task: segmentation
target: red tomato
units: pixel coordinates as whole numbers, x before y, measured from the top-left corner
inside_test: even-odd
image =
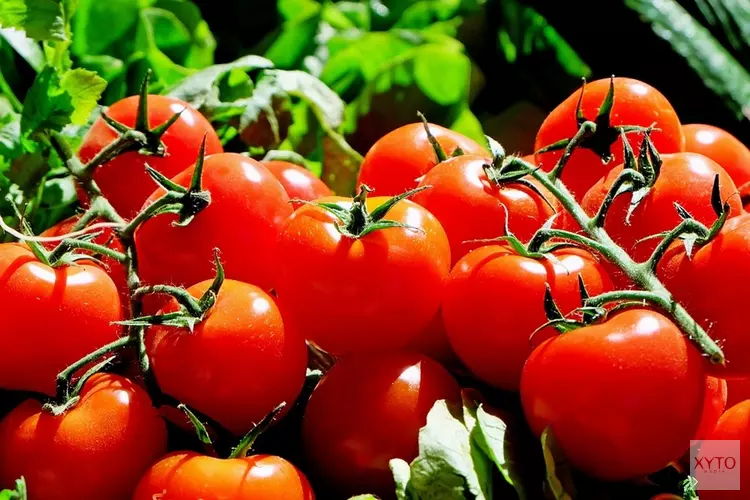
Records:
[[[431,322],[413,340],[405,349],[423,354],[428,357],[439,362],[446,367],[453,367],[460,363],[452,348],[447,336],[441,311],[438,311]]]
[[[741,457],[745,457],[750,451],[750,401],[745,401],[730,408],[724,413],[713,431],[706,439],[713,440],[740,440],[740,457],[735,457],[738,463]],[[700,490],[700,500],[745,500],[747,496],[748,485],[750,485],[750,469],[738,466],[740,477],[740,490]]]
[[[327,196],[331,196],[333,193],[323,181],[317,177],[311,172],[303,167],[286,161],[264,161],[263,164],[274,176],[282,184],[290,199],[298,199],[310,201]],[[293,207],[298,208],[301,204],[296,202]]]
[[[706,380],[705,397],[703,411],[700,424],[698,430],[695,435],[694,440],[703,440],[712,432],[722,414],[727,406],[727,381],[710,376],[706,376]]]
[[[117,339],[122,328],[112,323],[123,319],[117,288],[110,278],[99,266],[85,263],[52,268],[39,261],[26,246],[9,243],[0,245],[0,313],[4,325],[0,330],[0,387],[7,389],[36,391],[54,395],[58,373],[90,352]]]
[[[167,439],[165,424],[157,414],[146,392],[128,379],[113,374],[95,374],[84,385],[79,403],[64,413],[56,416],[42,409],[40,402],[29,399],[10,412],[0,423],[0,487],[8,487],[22,474],[26,480],[29,498],[41,500],[103,500],[129,500],[141,476],[153,462],[166,452]]]
[[[549,339],[533,351],[524,367],[521,384],[522,405],[530,426],[538,436],[549,426],[564,454],[575,467],[596,478],[606,480],[633,479],[656,472],[681,456],[688,448],[701,419],[706,381],[701,354],[673,323],[659,313],[643,309],[629,309],[613,316],[603,323],[587,327]]]
[[[408,200],[397,203],[386,215],[386,219],[408,224],[412,228],[394,227],[376,230],[358,238],[343,235],[337,228],[338,218],[321,208],[309,205],[298,209],[286,223],[279,240],[278,257],[282,263],[276,289],[285,318],[323,349],[335,355],[364,350],[398,348],[408,345],[433,319],[439,308],[444,280],[449,275],[450,251],[445,233],[436,218],[422,207]],[[351,199],[332,197],[319,200],[349,209],[353,203]],[[365,200],[370,213],[385,202],[386,198],[376,197]],[[320,314],[329,310],[332,314]]]
[[[222,459],[205,456],[192,452],[187,451],[172,453],[153,465],[141,480],[132,500],[191,500],[195,499],[208,500],[314,500],[315,496],[304,474],[293,465],[280,457],[268,455],[257,455],[244,458]]]
[[[368,152],[361,166],[357,183],[358,188],[363,184],[370,186],[378,196],[391,196],[398,195],[416,187],[421,177],[433,168],[439,162],[435,152],[429,141],[423,123],[413,123],[399,128],[387,134],[377,141]],[[438,125],[429,124],[431,133],[449,157],[459,146],[466,154],[485,156],[489,153],[486,149],[467,137]]]
[[[726,381],[727,383],[727,400],[726,407],[729,408],[750,398],[750,379],[731,379]]]
[[[174,114],[183,110],[179,118],[164,134],[161,139],[166,148],[166,156],[160,157],[143,155],[136,152],[125,153],[98,167],[94,175],[94,179],[102,192],[122,217],[131,218],[138,212],[149,195],[154,191],[155,184],[144,168],[147,164],[168,177],[172,177],[196,161],[202,139],[206,136],[206,154],[222,153],[223,149],[220,140],[211,125],[199,112],[183,101],[168,96],[148,95],[148,120],[151,127],[156,127],[169,120]],[[83,140],[79,153],[81,161],[86,163],[117,138],[119,134],[99,117]],[[130,96],[115,103],[107,109],[108,116],[129,127],[134,127],[140,96]]]
[[[212,257],[214,248],[219,248],[227,277],[254,284],[265,289],[272,288],[277,266],[277,258],[276,243],[282,225],[293,211],[286,193],[281,185],[264,166],[249,158],[235,153],[224,153],[205,158],[203,177],[203,188],[211,193],[211,203],[185,227],[173,226],[178,216],[171,214],[158,216],[147,221],[136,232],[135,239],[139,260],[140,278],[147,284],[167,283],[188,286],[214,277]],[[194,167],[190,167],[172,179],[182,186],[189,186]],[[153,193],[146,203],[152,203],[164,193],[160,190]]]
[[[419,354],[400,352],[379,352],[354,355],[342,359],[332,368],[314,391],[307,406],[303,422],[303,440],[308,463],[323,482],[342,495],[372,493],[384,498],[394,498],[394,484],[388,463],[391,458],[400,458],[409,462],[418,455],[418,430],[425,425],[427,414],[436,400],[460,401],[459,387],[450,374],[439,364]]]
[[[305,379],[307,359],[307,349],[303,338],[286,329],[278,308],[271,297],[255,286],[227,279],[220,290],[215,304],[191,333],[188,329],[163,326],[151,327],[147,333],[147,345],[155,376],[162,390],[176,399],[214,419],[235,434],[244,434],[283,401],[290,408],[299,394]],[[188,288],[189,293],[198,298],[211,286],[210,280]],[[239,376],[237,370],[241,366],[251,367],[256,376]],[[177,301],[173,299],[160,313],[176,312],[179,308]]]
[[[719,175],[722,200],[728,201],[730,206],[730,217],[743,212],[739,197],[733,196],[737,189],[730,177],[719,165],[704,156],[693,153],[663,155],[663,164],[658,178],[649,192],[632,213],[630,223],[625,221],[632,194],[624,194],[617,197],[612,204],[605,221],[605,228],[614,241],[639,261],[646,260],[658,244],[658,238],[637,243],[640,239],[673,229],[682,221],[673,204],[678,203],[698,221],[710,227],[717,217],[711,206],[711,196],[715,175]],[[581,202],[583,209],[591,216],[595,215],[610,188],[624,167],[618,165],[586,193]],[[566,215],[561,222],[571,230],[579,227]]]
[[[685,151],[701,154],[713,160],[725,169],[738,187],[750,181],[750,149],[731,134],[717,127],[701,124],[689,124],[682,127],[685,138]]]
[[[671,153],[684,151],[684,138],[679,120],[672,106],[662,94],[647,84],[630,78],[615,78],[614,89],[614,102],[611,114],[611,126],[629,125],[646,127],[655,124],[651,137],[659,153]],[[563,171],[562,180],[571,192],[579,199],[611,168],[603,164],[601,157],[589,149],[580,148],[575,150]],[[535,150],[575,136],[579,129],[576,119],[576,107],[582,91],[578,89],[550,113],[541,126],[536,138]],[[582,107],[584,118],[593,121],[609,89],[611,79],[602,79],[586,84],[583,96]],[[537,163],[544,171],[551,171],[562,155],[562,150],[535,155]],[[612,133],[613,142],[605,149],[614,156],[609,165],[617,165],[623,162],[623,145],[618,133]],[[643,139],[643,134],[632,133],[627,136],[632,147],[637,151]]]
[[[532,349],[531,334],[548,321],[544,309],[545,284],[550,285],[555,300],[564,315],[581,306],[578,274],[582,277],[589,293],[595,295],[612,290],[612,285],[602,266],[592,254],[580,248],[567,248],[552,252],[560,264],[544,259],[538,260],[521,256],[507,246],[489,245],[471,252],[458,262],[452,271],[445,290],[442,309],[448,337],[456,354],[477,377],[489,384],[502,389],[518,391],[522,368]],[[538,332],[539,338],[544,338],[545,332]]]
[[[527,241],[556,212],[544,199],[529,187],[516,183],[498,185],[489,179],[483,167],[489,160],[475,156],[462,156],[445,161],[428,172],[418,186],[432,186],[414,195],[411,199],[432,213],[442,225],[450,242],[452,262],[456,262],[470,251],[487,243],[467,243],[471,240],[496,238],[505,234],[504,228],[507,217],[510,231],[523,241]],[[558,206],[556,199],[534,180],[529,179],[554,205]]]
[[[668,251],[659,268],[659,276],[678,302],[682,304],[693,317],[721,347],[725,354],[726,366],[711,365],[709,370],[712,375],[722,378],[750,378],[750,337],[747,333],[746,299],[733,284],[743,283],[750,279],[750,260],[748,256],[748,243],[750,239],[750,213],[728,220],[716,238],[700,248],[693,250],[691,258],[687,255],[682,244],[677,244]]]

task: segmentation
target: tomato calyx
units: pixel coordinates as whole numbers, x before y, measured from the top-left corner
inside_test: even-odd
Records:
[[[449,157],[443,148],[431,132],[430,129],[429,124],[424,114],[418,111],[417,114],[422,122],[428,139],[435,153],[436,159],[436,163],[440,163],[446,161]],[[451,153],[450,157],[460,156],[464,153],[459,147]]]
[[[15,480],[14,488],[13,490],[7,489],[0,491],[0,498],[10,500],[28,500],[27,488],[25,479],[22,475],[20,478]]]
[[[362,185],[359,192],[352,200],[351,207],[347,209],[336,203],[320,202],[314,202],[298,199],[294,199],[289,202],[312,205],[321,208],[334,215],[339,220],[335,224],[336,228],[343,236],[354,239],[359,239],[374,231],[390,228],[403,228],[418,232],[422,230],[397,221],[384,219],[388,212],[399,202],[415,194],[431,187],[432,186],[422,186],[390,198],[370,212],[366,205],[367,194],[374,191],[368,186]]]

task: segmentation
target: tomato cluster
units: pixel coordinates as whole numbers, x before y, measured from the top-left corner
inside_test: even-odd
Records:
[[[145,109],[134,96],[116,104],[91,129],[78,154],[81,163],[95,162],[94,170],[80,179],[80,199],[88,211],[23,242],[0,245],[0,388],[32,394],[0,421],[0,487],[24,476],[32,499],[285,499],[336,498],[366,493],[395,499],[389,460],[418,457],[418,434],[436,401],[461,402],[461,387],[483,388],[488,400],[517,392],[529,429],[538,437],[550,432],[574,468],[603,481],[638,480],[683,458],[694,439],[750,439],[750,410],[742,381],[750,379],[750,344],[742,294],[726,281],[750,279],[750,220],[737,193],[750,179],[750,151],[726,132],[704,125],[682,125],[665,96],[641,81],[615,77],[587,84],[550,113],[538,132],[535,155],[519,158],[427,122],[405,126],[382,137],[365,156],[354,196],[335,196],[321,180],[301,166],[225,152],[209,122],[183,101],[150,95]],[[302,419],[294,463],[274,454],[222,453],[178,448],[166,436],[189,424],[175,406],[210,424],[203,441],[255,436],[275,419]],[[150,155],[135,148],[101,162],[100,154],[120,136],[113,126],[143,128],[142,110],[147,109],[146,128],[175,120],[156,140],[162,150]],[[721,345],[726,362],[712,365],[685,329],[686,316]],[[331,366],[310,394],[305,382],[312,368]],[[309,348],[328,361],[308,358]]]

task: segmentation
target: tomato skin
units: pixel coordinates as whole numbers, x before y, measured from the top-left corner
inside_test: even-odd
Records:
[[[707,375],[706,380],[705,398],[703,411],[700,424],[698,430],[695,435],[694,440],[703,440],[710,435],[727,406],[727,381]]]
[[[215,273],[212,256],[214,248],[220,248],[220,255],[227,277],[256,285],[264,289],[272,289],[276,267],[276,242],[282,225],[293,211],[286,193],[281,185],[266,168],[254,160],[235,153],[224,153],[205,158],[202,187],[211,193],[211,204],[197,215],[189,225],[181,227],[171,225],[178,217],[173,214],[161,215],[147,221],[136,231],[135,240],[139,258],[139,270],[142,281],[147,284],[171,283],[175,285],[188,286],[213,277]],[[195,166],[185,170],[171,180],[181,185],[188,186]],[[145,203],[151,204],[162,195],[164,191],[158,190]]]
[[[146,343],[157,381],[163,391],[189,406],[207,415],[235,434],[244,434],[283,401],[290,408],[299,394],[305,379],[307,360],[307,349],[303,338],[286,328],[278,308],[271,297],[259,288],[239,281],[226,280],[220,290],[215,304],[202,322],[196,325],[192,333],[185,329],[159,325],[148,329]],[[205,281],[188,288],[189,293],[198,299],[210,286],[211,281]],[[258,376],[238,376],[238,366],[249,366]],[[159,313],[175,312],[180,308],[174,298]]]
[[[170,178],[194,163],[198,155],[200,145],[205,134],[207,155],[224,152],[221,143],[216,133],[206,118],[188,104],[172,97],[157,95],[148,95],[148,119],[151,127],[156,127],[169,120],[173,114],[184,110],[178,119],[161,137],[168,153],[163,157],[149,156],[133,152],[125,153],[98,167],[94,174],[94,179],[101,190],[120,215],[128,219],[136,215],[147,198],[153,192],[155,185],[145,168],[146,164]],[[87,163],[119,136],[117,132],[104,122],[103,118],[98,118],[83,140],[79,153],[80,161]],[[129,127],[135,126],[139,97],[131,96],[117,102],[108,108],[107,113],[111,118]]]
[[[630,78],[614,78],[614,102],[611,114],[611,126],[630,125],[647,127],[656,124],[651,136],[656,149],[663,154],[684,151],[685,141],[679,119],[670,103],[659,91],[645,83]],[[575,150],[563,171],[561,179],[578,200],[612,167],[603,164],[598,155],[591,150],[580,148]],[[535,150],[575,136],[579,129],[576,119],[576,108],[581,92],[579,88],[551,112],[542,124],[536,138]],[[601,79],[586,84],[581,107],[585,118],[593,121],[609,89],[611,79]],[[535,155],[537,165],[546,171],[551,171],[564,152],[559,150]],[[609,165],[620,165],[623,161],[623,140],[619,138],[609,147],[613,158]],[[638,151],[643,138],[642,134],[631,133],[627,136],[634,151]]]
[[[747,456],[750,443],[750,401],[746,400],[730,408],[722,415],[713,431],[706,439],[711,440],[740,440],[740,456],[736,458],[739,463],[741,457]],[[747,467],[738,467],[740,475],[740,490],[700,490],[700,500],[743,500],[747,498],[747,486],[750,482],[750,472]]]
[[[693,153],[662,155],[663,164],[658,178],[652,188],[631,215],[629,224],[625,221],[632,194],[619,195],[611,205],[604,227],[613,240],[638,261],[646,260],[658,244],[658,238],[637,243],[641,239],[675,228],[682,220],[673,205],[677,202],[702,224],[710,227],[717,218],[711,206],[711,194],[715,176],[719,175],[721,198],[730,204],[730,218],[743,212],[739,197],[733,196],[737,189],[730,177],[718,164],[706,157]],[[612,170],[586,193],[581,202],[584,211],[591,216],[595,215],[610,188],[624,167],[618,166]],[[577,226],[568,215],[562,218],[562,225],[574,230]]]
[[[311,172],[303,167],[286,161],[263,161],[262,163],[274,176],[281,183],[288,195],[290,199],[299,199],[309,201],[324,197],[333,195],[331,189],[320,179]],[[292,203],[295,209],[302,205],[301,203]]]
[[[367,153],[361,166],[357,184],[357,190],[363,183],[372,188],[377,196],[395,196],[417,187],[421,177],[439,163],[422,123],[412,123],[398,128],[380,138]],[[438,125],[429,124],[431,133],[449,157],[458,146],[468,155],[488,156],[487,150],[469,138]]]
[[[386,219],[398,221],[420,229],[392,228],[377,230],[357,239],[344,236],[336,229],[337,218],[326,211],[316,206],[303,206],[290,217],[282,231],[278,248],[278,258],[282,263],[276,289],[284,316],[310,340],[334,355],[373,349],[396,349],[408,345],[433,318],[439,309],[443,285],[449,271],[450,253],[447,237],[436,218],[422,207],[408,200],[402,200],[386,214]],[[352,199],[332,197],[319,200],[350,208]],[[388,198],[367,198],[366,205],[371,212]],[[336,312],[320,314],[334,307]]]
[[[743,283],[750,278],[750,260],[748,256],[748,243],[750,239],[750,214],[744,214],[728,220],[716,238],[704,246],[693,250],[692,256],[688,257],[683,246],[676,244],[668,250],[658,269],[658,276],[676,299],[722,348],[726,359],[726,366],[711,364],[708,369],[711,375],[722,378],[750,378],[750,337],[746,333],[747,321],[745,296],[733,286],[727,286],[728,278],[733,283]]]
[[[543,304],[546,284],[549,283],[555,300],[562,312],[566,314],[581,306],[578,275],[582,276],[589,292],[595,295],[614,289],[603,267],[591,253],[579,248],[567,248],[553,252],[560,265],[545,259],[537,260],[521,256],[505,245],[489,245],[473,251],[460,260],[453,269],[445,288],[442,310],[448,336],[454,351],[475,376],[492,386],[513,391],[519,391],[522,368],[532,349],[531,334],[547,322]],[[552,329],[536,333],[535,340],[538,344]]]
[[[154,408],[146,392],[130,380],[114,374],[95,374],[84,384],[80,400],[73,408],[58,416],[41,409],[41,403],[35,400],[27,400],[14,409],[0,423],[0,486],[9,487],[21,474],[25,477],[30,498],[41,500],[99,500],[103,499],[128,500],[143,472],[166,451],[166,427]]]
[[[656,472],[681,456],[688,448],[701,419],[706,381],[701,354],[673,323],[659,313],[643,309],[629,309],[613,316],[604,323],[587,327],[549,339],[533,351],[524,368],[521,383],[522,404],[531,429],[539,436],[549,425],[564,454],[576,468],[603,481],[633,479]]]
[[[750,399],[750,379],[730,379],[726,381],[727,383],[727,400],[726,407],[729,408],[738,404],[746,400]]]
[[[471,240],[496,238],[505,234],[505,221],[507,217],[509,229],[522,241],[526,241],[551,217],[555,214],[555,210],[542,197],[526,186],[514,183],[498,186],[490,181],[482,167],[490,161],[482,157],[465,155],[445,161],[428,172],[418,186],[432,186],[410,198],[431,212],[443,226],[450,242],[452,262],[456,262],[470,251],[485,244],[480,242],[467,243]],[[535,181],[529,179],[555,206],[559,207],[554,197]]]
[[[188,451],[182,451],[169,454],[151,467],[141,480],[132,500],[192,500],[196,499],[207,500],[314,500],[315,496],[304,474],[292,464],[280,457],[268,455],[256,455],[244,458],[228,459],[213,458]]]
[[[700,124],[689,124],[682,127],[685,138],[685,151],[701,154],[713,160],[724,168],[738,187],[750,181],[750,149],[728,132],[715,126]]]
[[[35,391],[54,396],[57,373],[90,352],[117,339],[122,327],[111,324],[123,318],[118,292],[115,285],[100,266],[81,262],[74,266],[65,266],[54,269],[37,260],[29,248],[20,244],[9,243],[0,245],[0,315],[3,319],[3,326],[0,330],[0,388]]]
[[[448,339],[441,311],[438,311],[432,320],[412,341],[405,349],[411,351],[420,353],[440,363],[446,367],[456,367],[460,363]]]
[[[394,498],[394,484],[388,463],[391,458],[400,458],[410,462],[418,455],[418,430],[425,425],[427,414],[436,400],[460,401],[459,387],[451,375],[439,364],[423,355],[407,352],[378,352],[352,355],[338,361],[314,391],[307,406],[303,422],[303,442],[308,463],[322,482],[333,487],[342,497],[369,492],[385,499]]]

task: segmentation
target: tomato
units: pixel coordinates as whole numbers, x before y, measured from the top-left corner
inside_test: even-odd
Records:
[[[659,313],[644,309],[629,309],[609,317],[607,321],[549,339],[532,352],[523,370],[521,385],[522,405],[531,429],[539,436],[549,426],[572,465],[595,478],[606,480],[633,479],[656,472],[681,456],[688,448],[701,419],[706,381],[701,354],[673,323]]]
[[[456,262],[468,252],[485,244],[480,242],[468,243],[472,240],[496,238],[505,234],[505,222],[507,217],[510,231],[523,241],[527,241],[556,212],[545,199],[550,200],[555,208],[559,206],[554,197],[533,179],[527,180],[547,196],[540,195],[527,186],[517,183],[499,185],[489,179],[483,167],[489,162],[485,158],[474,156],[462,156],[445,161],[428,172],[418,186],[432,186],[414,195],[412,199],[432,213],[442,225],[450,242],[452,262]]]
[[[286,328],[278,308],[271,297],[256,286],[233,280],[226,280],[220,290],[215,304],[191,333],[188,329],[157,325],[148,329],[146,341],[155,376],[161,389],[178,400],[212,418],[235,434],[244,434],[283,401],[290,408],[299,394],[305,379],[307,359],[307,349],[304,339]],[[198,298],[211,286],[211,281],[205,281],[188,288],[189,293]],[[160,313],[176,312],[179,308],[177,301],[173,299]],[[247,366],[253,374],[237,372],[239,366]]]
[[[171,214],[158,216],[147,221],[136,231],[135,241],[139,259],[140,278],[147,284],[165,283],[188,286],[211,278],[215,275],[212,260],[213,248],[219,248],[227,277],[253,284],[265,289],[272,289],[277,262],[276,242],[282,225],[293,211],[283,187],[264,166],[250,158],[234,153],[225,153],[206,157],[204,166],[202,187],[211,193],[211,203],[185,227],[174,226],[178,215]],[[189,167],[171,180],[185,187],[189,185],[195,167]],[[164,191],[158,190],[151,195],[146,203],[151,204],[162,195]]]
[[[441,311],[438,311],[431,322],[417,335],[405,349],[423,354],[428,357],[439,362],[446,367],[455,367],[459,362],[448,339],[443,320]]]
[[[39,261],[27,246],[11,243],[0,245],[0,314],[3,319],[3,326],[0,330],[0,387],[7,389],[38,391],[52,396],[55,392],[57,374],[68,366],[92,351],[117,339],[122,328],[112,323],[123,319],[117,288],[100,266],[81,262],[74,265],[52,268]]]
[[[279,270],[276,290],[286,318],[310,340],[334,355],[372,349],[400,348],[410,343],[435,316],[440,304],[443,284],[448,275],[450,262],[450,250],[445,233],[435,217],[422,207],[408,200],[398,201],[385,218],[410,226],[379,229],[359,237],[346,236],[337,229],[338,219],[328,211],[316,206],[303,206],[291,216],[282,230],[278,248],[278,260],[284,263]],[[319,200],[351,210],[352,199],[333,197]],[[370,213],[385,202],[387,198],[375,197],[366,199],[365,205]]]
[[[713,160],[725,169],[738,187],[750,181],[750,149],[732,135],[724,130],[710,125],[698,124],[689,124],[682,127],[685,138],[685,151],[701,154]]]
[[[81,399],[74,407],[57,416],[42,409],[41,403],[35,400],[27,400],[19,405],[0,422],[0,486],[7,487],[17,478],[23,475],[26,480],[29,498],[41,500],[99,500],[104,499],[129,500],[141,476],[153,462],[166,452],[166,428],[163,420],[159,418],[146,392],[128,379],[113,374],[96,374],[85,383],[80,395]]]
[[[727,381],[710,376],[706,376],[706,380],[705,397],[703,411],[700,424],[698,430],[695,435],[694,440],[703,440],[712,432],[722,414],[727,406]]]
[[[152,129],[166,122],[176,113],[182,111],[180,116],[160,138],[166,149],[166,155],[162,157],[144,155],[137,152],[125,153],[98,167],[94,174],[94,179],[102,192],[122,217],[131,218],[138,212],[146,199],[154,191],[155,185],[145,168],[146,164],[168,177],[172,177],[196,161],[202,139],[206,136],[206,154],[221,153],[223,149],[218,136],[208,121],[199,112],[183,101],[168,96],[148,95],[148,120]],[[99,117],[85,136],[78,153],[81,161],[85,163],[91,160],[104,148],[117,139],[118,133]],[[130,96],[115,103],[106,110],[109,117],[129,127],[135,126],[139,96]]]
[[[257,455],[244,458],[222,459],[205,456],[193,452],[186,451],[171,453],[152,466],[141,480],[132,500],[191,500],[195,499],[208,500],[314,500],[315,496],[304,474],[293,465],[280,457],[268,455]]]
[[[303,167],[286,161],[264,161],[263,164],[283,186],[290,199],[298,199],[310,201],[327,196],[332,196],[332,192],[325,183],[311,172]],[[296,202],[293,207],[298,208],[301,204]]]
[[[747,333],[746,297],[733,285],[750,281],[750,260],[748,256],[748,243],[750,239],[750,213],[728,220],[716,238],[704,246],[693,250],[692,256],[688,256],[679,242],[669,249],[658,270],[658,275],[676,299],[722,348],[726,359],[726,365],[711,365],[709,370],[712,375],[722,378],[750,378],[750,337]]]
[[[737,190],[732,180],[720,166],[706,157],[693,153],[664,155],[660,174],[653,187],[632,213],[628,224],[626,217],[632,195],[624,194],[617,197],[610,207],[604,227],[614,241],[639,261],[646,260],[660,241],[656,239],[638,242],[644,238],[674,229],[682,220],[673,204],[678,203],[698,221],[707,226],[711,226],[717,217],[710,203],[715,176],[719,175],[721,198],[730,204],[730,217],[742,213],[742,208],[739,197],[733,196]],[[580,204],[590,216],[595,215],[610,188],[624,167],[620,166],[613,169],[585,194]],[[561,223],[571,229],[578,227],[567,215]]]
[[[733,471],[739,473],[740,490],[711,490],[703,489],[699,491],[701,500],[743,500],[747,498],[747,491],[750,484],[750,472],[747,467],[740,467],[740,458],[746,456],[750,451],[750,401],[744,401],[730,408],[723,414],[712,433],[706,438],[710,440],[740,440],[740,455],[735,457],[738,470]],[[713,454],[705,458],[714,458]],[[714,464],[718,464],[716,460],[712,460]]]
[[[442,309],[448,337],[456,354],[478,378],[495,387],[515,391],[519,389],[522,368],[532,349],[530,338],[535,331],[548,321],[543,307],[546,285],[550,285],[555,301],[565,315],[581,305],[578,275],[582,277],[589,293],[594,295],[612,290],[612,284],[602,266],[593,255],[584,249],[568,248],[554,251],[552,255],[560,262],[543,259],[537,260],[519,255],[507,245],[490,245],[474,250],[456,264],[446,285]],[[544,338],[546,332],[538,332],[539,338]]]
[[[438,164],[438,158],[428,139],[423,123],[413,123],[399,128],[387,134],[377,141],[367,153],[361,166],[357,183],[358,188],[363,184],[371,187],[377,196],[391,196],[398,195],[416,187],[421,177]],[[449,157],[459,147],[467,154],[485,156],[489,153],[486,149],[467,137],[438,125],[429,124],[430,131]]]
[[[726,407],[728,408],[733,406],[750,398],[750,379],[731,379],[726,381],[727,383],[727,400]]]
[[[684,151],[684,138],[679,120],[674,109],[665,97],[657,90],[645,83],[630,78],[614,78],[614,100],[610,118],[611,126],[622,126],[626,125],[647,127],[656,124],[651,136],[657,150],[662,154]],[[573,153],[563,171],[561,179],[578,200],[611,168],[604,164],[600,156],[590,149],[578,148]],[[542,124],[536,138],[535,151],[564,139],[574,138],[579,128],[576,119],[576,109],[582,90],[577,90],[551,112]],[[582,109],[585,118],[593,121],[610,87],[610,79],[601,79],[587,84],[583,90]],[[623,162],[623,143],[617,132],[611,134],[612,143],[608,144],[607,132],[599,129],[596,136],[602,143],[603,152],[612,155],[611,165],[617,165]],[[535,155],[537,164],[545,171],[551,171],[562,155],[562,150]],[[627,136],[634,151],[638,151],[643,138],[641,133],[631,133]]]
[[[329,486],[342,496],[367,493],[375,494],[383,498],[394,498],[394,485],[388,462],[393,458],[400,458],[409,462],[418,455],[418,431],[425,425],[427,414],[436,400],[460,401],[459,387],[450,374],[439,364],[419,354],[406,352],[378,352],[352,355],[337,362],[314,391],[307,406],[303,421],[304,450],[310,466],[323,483]]]

